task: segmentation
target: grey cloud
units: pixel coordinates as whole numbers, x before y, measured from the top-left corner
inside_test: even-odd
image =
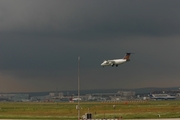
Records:
[[[172,1],[165,0],[153,1],[149,0],[145,1],[141,0],[134,1],[126,0],[122,1],[116,0],[111,1],[107,0],[91,1],[77,0],[79,1],[39,0],[35,1],[23,0],[1,0],[0,5],[0,70],[2,81],[7,85],[14,81],[20,90],[15,87],[11,89],[17,91],[25,90],[25,86],[30,86],[27,91],[32,89],[37,90],[48,90],[58,86],[62,89],[76,89],[77,67],[77,57],[81,55],[81,76],[83,89],[90,89],[97,88],[103,83],[105,84],[100,88],[111,88],[148,86],[159,85],[163,81],[168,81],[173,75],[174,83],[168,85],[170,86],[177,85],[179,67],[178,63],[180,58],[177,54],[179,50],[179,25],[180,17],[178,13],[179,9],[179,1],[174,0]],[[104,69],[100,67],[100,63],[105,59],[121,58],[127,52],[136,52],[131,57],[132,61],[117,68],[108,67]],[[38,86],[42,83],[43,84],[39,89]],[[159,80],[158,85],[156,80]],[[97,84],[94,85],[95,80]],[[50,86],[48,87],[48,82]]]

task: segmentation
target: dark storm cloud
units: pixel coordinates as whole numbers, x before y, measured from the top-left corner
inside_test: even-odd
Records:
[[[28,34],[32,34],[31,32],[35,32],[34,34],[37,34],[37,32],[46,34],[55,34],[60,36],[69,38],[74,39],[83,37],[83,38],[107,36],[108,32],[108,36],[128,34],[134,34],[161,35],[174,34],[179,33],[179,24],[180,16],[177,11],[180,9],[178,5],[180,1],[139,1],[141,0],[135,1],[115,1],[117,0],[111,1],[55,1],[33,1],[19,0],[17,1],[2,1],[1,8],[1,30],[16,31],[28,31],[27,35]]]
[[[176,0],[160,0],[156,1],[148,0],[144,1],[140,0],[133,1],[129,0],[107,0],[89,1],[79,0],[73,1],[69,0],[63,1],[55,0],[51,1],[47,0],[38,0],[34,1],[24,0],[0,0],[0,67],[1,81],[8,87],[9,83],[14,82],[16,86],[13,90],[18,91],[25,90],[25,86],[29,86],[26,91],[41,90],[51,90],[55,87],[60,87],[60,89],[76,89],[75,85],[77,76],[77,56],[81,56],[82,79],[84,79],[84,85],[90,83],[84,89],[98,88],[102,82],[107,83],[100,88],[127,87],[135,87],[153,85],[156,83],[149,81],[159,78],[167,80],[174,76],[175,80],[179,77],[176,73],[179,69],[179,65],[173,64],[180,60],[173,52],[179,50],[180,16],[178,12],[180,9],[179,5],[180,1]],[[100,64],[102,60],[122,57],[125,52],[133,52],[138,53],[132,56],[132,61],[121,68],[116,69],[101,69]],[[131,83],[134,78],[138,82],[133,85]],[[129,75],[129,70],[136,71]],[[92,81],[97,81],[98,84],[94,85]],[[109,83],[110,79],[114,82]],[[144,58],[139,60],[135,58]],[[122,80],[128,81],[123,83]],[[163,68],[168,71],[162,70]],[[40,88],[38,86],[42,84]],[[4,87],[3,90],[6,91]]]

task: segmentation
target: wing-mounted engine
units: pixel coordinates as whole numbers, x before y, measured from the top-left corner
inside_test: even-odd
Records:
[[[112,67],[116,64],[115,63],[114,61],[109,61],[109,63]]]

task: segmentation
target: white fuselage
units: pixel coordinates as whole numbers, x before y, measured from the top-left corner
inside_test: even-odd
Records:
[[[128,61],[125,59],[115,59],[113,60],[106,60],[100,65],[103,66],[112,66],[116,65],[116,66],[120,64],[122,64]]]

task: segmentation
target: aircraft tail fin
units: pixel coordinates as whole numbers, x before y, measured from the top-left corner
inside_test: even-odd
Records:
[[[126,61],[130,61],[130,57],[131,53],[126,53],[126,54],[123,59],[126,59]]]

